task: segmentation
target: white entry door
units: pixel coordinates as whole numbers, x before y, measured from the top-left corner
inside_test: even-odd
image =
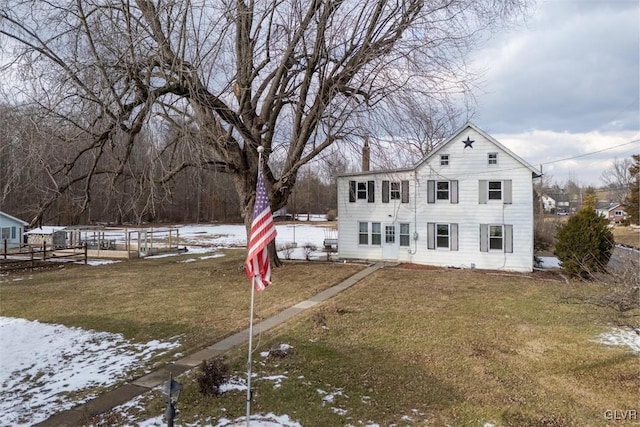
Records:
[[[388,223],[384,224],[383,231],[382,254],[384,260],[397,260],[398,256],[399,244],[399,237],[397,233],[397,225],[392,223]]]

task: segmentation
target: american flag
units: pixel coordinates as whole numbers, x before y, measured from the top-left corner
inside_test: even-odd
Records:
[[[254,209],[253,218],[250,231],[250,238],[248,248],[248,253],[245,265],[246,274],[249,279],[254,285],[257,291],[261,291],[271,283],[271,268],[267,249],[267,245],[276,238],[276,229],[274,225],[262,174],[259,170],[256,192],[256,198]]]

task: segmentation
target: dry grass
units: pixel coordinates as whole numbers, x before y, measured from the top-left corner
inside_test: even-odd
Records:
[[[281,342],[293,345],[293,354],[283,359],[269,359],[257,364],[260,376],[284,375],[288,378],[276,389],[271,381],[257,381],[254,412],[286,413],[306,426],[354,425],[371,420],[381,425],[476,426],[491,423],[497,426],[605,426],[604,412],[609,409],[638,409],[638,392],[640,385],[638,358],[627,349],[606,347],[593,341],[599,334],[608,329],[609,310],[585,304],[568,304],[566,296],[602,292],[599,286],[586,284],[567,286],[564,282],[533,279],[520,275],[500,275],[478,272],[392,268],[380,271],[298,320],[262,337],[259,351],[277,347]],[[189,383],[183,416],[188,420],[203,416],[235,418],[244,415],[242,393],[231,393],[217,400],[202,399]],[[233,352],[230,360],[240,376],[246,360],[246,349]],[[318,390],[340,392],[333,402],[325,402]],[[346,409],[346,414],[340,415],[333,408]]]
[[[305,426],[357,425],[371,421],[383,425],[479,426],[489,422],[497,426],[606,426],[605,410],[637,410],[640,381],[638,357],[623,347],[608,347],[593,340],[611,326],[612,309],[578,302],[604,291],[600,285],[584,283],[569,284],[545,275],[498,274],[478,271],[401,268],[383,268],[326,303],[259,337],[255,343],[254,370],[256,377],[253,413],[287,414]],[[224,258],[180,264],[177,258],[138,261],[99,267],[79,267],[34,274],[26,281],[1,283],[1,315],[23,317],[124,333],[135,339],[166,338],[182,333],[187,352],[247,326],[249,289],[242,267],[244,251],[229,251]],[[275,283],[256,299],[257,317],[265,317],[306,298],[357,271],[360,267],[340,264],[292,263],[275,271]],[[245,392],[229,392],[219,398],[206,398],[198,394],[194,373],[180,379],[184,386],[179,405],[178,423],[205,424],[223,417],[231,419],[245,415]],[[243,376],[246,369],[246,348],[235,349],[226,357],[236,375]],[[283,342],[294,346],[290,355],[264,359],[258,353],[278,346]],[[142,419],[163,413],[160,399],[149,401]],[[280,388],[263,378],[270,375],[285,375]],[[320,391],[339,392],[330,403]],[[117,415],[107,414],[105,419],[118,419]],[[619,421],[614,425],[633,425]]]
[[[21,274],[23,280],[15,281],[16,275],[9,276],[0,286],[0,315],[18,317],[124,334],[128,338],[140,341],[152,339],[166,339],[180,335],[183,353],[205,346],[248,326],[250,287],[244,272],[244,259],[246,252],[242,250],[228,250],[225,257],[184,263],[180,262],[198,255],[139,260],[93,267],[71,266],[53,271]],[[358,271],[363,266],[335,264],[330,269],[321,263],[309,264],[289,262],[285,267],[274,271],[274,282],[268,291],[256,294],[255,315],[256,321],[274,314],[325,289]]]
[[[616,243],[628,245],[636,247],[640,247],[640,228],[634,228],[622,226],[616,226],[612,230],[614,237]]]

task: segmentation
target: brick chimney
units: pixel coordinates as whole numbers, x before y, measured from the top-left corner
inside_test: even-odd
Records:
[[[366,172],[370,170],[370,148],[368,142],[368,137],[366,137],[364,143],[362,151],[362,172]]]

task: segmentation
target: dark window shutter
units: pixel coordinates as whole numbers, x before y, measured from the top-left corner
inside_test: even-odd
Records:
[[[409,203],[409,182],[408,180],[405,180],[401,181],[401,203]]]
[[[509,253],[513,253],[513,225],[504,225],[504,244],[505,252]]]
[[[486,204],[487,202],[488,190],[488,181],[486,180],[480,180],[479,183],[479,203],[482,204]]]
[[[436,238],[435,233],[435,223],[428,223],[427,226],[427,248],[430,249],[435,249],[435,242]]]
[[[433,180],[428,180],[427,183],[427,202],[430,203],[435,203],[435,181]]]
[[[356,182],[354,181],[349,181],[349,201],[350,203],[354,203],[356,200]]]
[[[454,181],[450,181],[450,201],[453,205],[458,203],[458,181],[456,180],[452,180]]]
[[[383,180],[382,183],[382,202],[385,203],[389,203],[389,181],[387,180]]]
[[[450,250],[453,251],[458,251],[458,224],[450,224]]]
[[[504,180],[503,183],[503,198],[504,204],[512,204],[512,180]]]
[[[374,181],[368,181],[367,189],[368,197],[368,202],[370,203],[374,203],[375,201],[375,196],[374,191],[375,193],[375,185]]]
[[[489,227],[488,224],[480,224],[480,251],[483,252],[488,252],[488,231]]]

